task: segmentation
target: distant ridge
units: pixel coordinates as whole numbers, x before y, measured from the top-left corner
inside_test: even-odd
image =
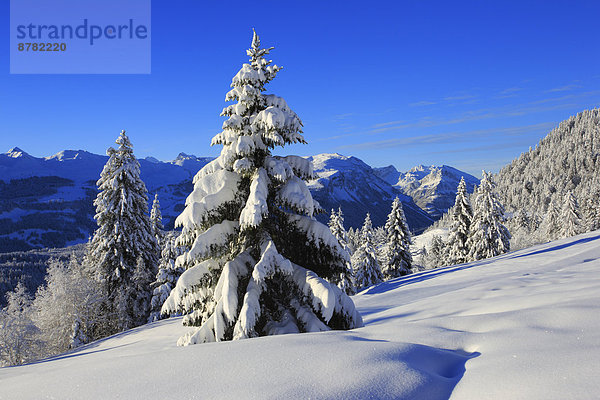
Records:
[[[108,157],[81,150],[65,150],[47,157],[33,157],[20,148],[16,147],[0,155],[0,247],[0,252],[19,251],[44,247],[61,247],[86,241],[95,228],[93,200],[97,192],[95,184]],[[384,225],[393,199],[397,196],[401,199],[410,228],[415,233],[420,232],[433,223],[434,217],[419,207],[419,196],[415,202],[409,193],[396,182],[400,174],[394,167],[387,167],[389,176],[382,178],[382,169],[374,169],[356,157],[333,154],[321,154],[309,157],[313,162],[318,178],[307,183],[315,198],[327,212],[316,217],[326,224],[331,209],[341,207],[345,215],[346,227],[360,227],[367,212],[371,213],[374,226]],[[173,161],[161,161],[153,157],[139,159],[142,177],[148,189],[150,199],[158,193],[165,225],[169,229],[173,228],[174,220],[182,210],[187,196],[191,193],[193,176],[213,158],[199,157],[181,152]],[[444,171],[457,171],[449,167],[444,167]],[[456,188],[437,185],[451,191]],[[453,202],[454,194],[449,194]],[[392,182],[390,176],[396,176]]]

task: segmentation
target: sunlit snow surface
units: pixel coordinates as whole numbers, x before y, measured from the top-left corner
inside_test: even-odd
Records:
[[[373,287],[353,297],[365,320],[365,327],[353,331],[290,335],[180,347],[174,345],[183,331],[178,318],[145,326],[87,346],[74,353],[32,365],[0,369],[0,399],[139,399],[318,398],[358,399],[373,398],[424,399],[590,399],[600,397],[600,231],[526,249],[489,260],[423,272]]]

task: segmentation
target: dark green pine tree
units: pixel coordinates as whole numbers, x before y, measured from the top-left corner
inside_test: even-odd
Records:
[[[285,333],[354,328],[363,325],[351,299],[336,286],[346,267],[346,261],[339,243],[326,226],[318,222],[313,216],[321,210],[314,201],[304,181],[313,177],[312,162],[297,156],[274,156],[271,151],[277,146],[305,142],[301,132],[302,122],[281,97],[263,94],[265,87],[281,69],[265,58],[271,49],[261,48],[258,35],[254,34],[251,47],[247,52],[250,59],[234,77],[226,101],[237,101],[223,110],[222,115],[228,118],[223,125],[223,131],[213,138],[212,145],[223,145],[220,156],[200,170],[194,179],[194,188],[175,224],[184,228],[177,244],[190,250],[177,259],[177,266],[186,269],[161,310],[165,313],[179,311],[185,313],[184,324],[198,326],[197,330],[179,339],[180,345],[245,338]]]
[[[123,130],[115,142],[120,146],[116,149],[111,147],[106,151],[109,158],[97,183],[99,192],[95,201],[96,211],[95,217],[98,227],[89,245],[85,263],[94,278],[101,283],[108,301],[105,312],[113,314],[114,326],[107,328],[108,333],[131,328],[146,322],[148,310],[144,311],[145,315],[140,315],[140,302],[144,302],[150,292],[151,279],[146,287],[138,281],[133,281],[136,268],[145,268],[149,273],[138,272],[137,276],[154,276],[159,250],[148,215],[148,200],[146,186],[140,178],[140,166],[133,153],[132,144]]]

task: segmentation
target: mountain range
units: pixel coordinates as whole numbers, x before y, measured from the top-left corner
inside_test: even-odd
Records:
[[[81,150],[65,150],[48,157],[34,157],[16,147],[0,155],[0,252],[20,251],[44,247],[60,247],[85,242],[95,229],[93,200],[97,193],[96,182],[108,157]],[[316,217],[325,224],[329,218],[329,210],[341,207],[345,215],[346,227],[360,228],[367,212],[371,213],[373,224],[379,226],[384,224],[393,199],[397,196],[401,199],[409,226],[414,233],[421,232],[433,223],[443,211],[453,204],[456,187],[461,176],[467,177],[471,189],[478,179],[450,167],[416,167],[406,173],[400,173],[394,167],[372,168],[358,158],[332,154],[310,156],[317,178],[307,183],[312,194],[326,212]],[[165,227],[172,230],[175,219],[183,209],[186,198],[192,190],[192,178],[211,158],[180,153],[175,160],[163,162],[151,157],[139,159],[142,178],[149,192],[149,203],[158,192]]]

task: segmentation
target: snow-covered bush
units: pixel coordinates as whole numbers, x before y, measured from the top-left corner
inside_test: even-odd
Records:
[[[254,34],[251,48],[246,52],[250,58],[233,78],[226,100],[237,102],[223,109],[222,116],[229,117],[223,124],[223,131],[213,138],[212,145],[223,145],[221,155],[201,169],[193,179],[194,189],[187,199],[185,209],[176,221],[176,225],[184,228],[177,244],[189,247],[189,251],[177,258],[176,266],[186,268],[161,310],[165,313],[181,311],[185,314],[184,323],[199,328],[179,339],[181,345],[286,333],[355,328],[362,325],[362,320],[351,299],[336,286],[346,267],[347,255],[329,229],[313,217],[321,209],[313,199],[304,181],[313,177],[312,164],[306,159],[295,156],[275,156],[270,152],[277,146],[305,142],[301,132],[302,122],[281,97],[264,94],[265,86],[282,69],[265,58],[272,48],[261,49],[258,35]]]
[[[0,310],[0,365],[5,366],[18,365],[35,360],[39,357],[43,344],[40,340],[39,334],[39,330],[35,325],[32,319],[31,297],[27,292],[23,284],[20,281],[14,291],[6,293],[7,306]]]
[[[38,289],[33,304],[33,320],[39,329],[44,342],[44,356],[55,355],[77,347],[99,337],[98,328],[106,325],[107,321],[102,320],[103,314],[100,309],[105,302],[100,287],[96,281],[87,276],[81,264],[73,254],[68,264],[55,259],[50,260],[47,271],[46,284]]]

